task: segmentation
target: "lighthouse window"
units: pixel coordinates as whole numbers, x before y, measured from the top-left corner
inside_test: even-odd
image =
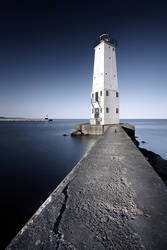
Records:
[[[106,75],[108,74],[106,73],[105,73]]]
[[[92,99],[94,99],[94,93],[92,93]]]
[[[109,96],[109,93],[107,89],[106,92],[106,96]]]
[[[100,91],[100,96],[102,96],[102,91]]]
[[[106,113],[109,113],[109,109],[110,108],[106,107]]]
[[[92,109],[92,113],[94,113],[94,109]]]
[[[111,57],[108,58],[111,59]]]
[[[102,113],[102,108],[100,108],[100,112]]]
[[[116,97],[119,97],[119,93],[117,91],[116,93]]]
[[[119,109],[117,107],[116,109],[116,113],[119,113]]]
[[[95,92],[95,101],[99,102],[98,101],[98,92]]]
[[[113,52],[115,50],[113,47]]]

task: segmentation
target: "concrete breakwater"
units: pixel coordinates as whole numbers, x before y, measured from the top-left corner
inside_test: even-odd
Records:
[[[165,185],[120,125],[113,125],[107,129],[103,136],[99,136],[97,141],[49,197],[8,246],[7,249],[110,249],[119,250],[126,249],[167,249],[167,219],[166,215],[167,207],[167,190]]]

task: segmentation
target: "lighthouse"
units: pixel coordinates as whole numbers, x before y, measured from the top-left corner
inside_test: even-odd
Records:
[[[95,51],[94,63],[93,78],[93,83],[91,95],[91,115],[90,124],[94,125],[101,124],[99,125],[115,124],[119,124],[119,100],[118,81],[117,77],[116,56],[116,41],[110,38],[109,34],[105,34],[100,35],[100,40],[98,44],[94,47]]]

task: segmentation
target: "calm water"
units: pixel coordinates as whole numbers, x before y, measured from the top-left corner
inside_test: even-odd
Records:
[[[167,119],[156,119],[132,120],[126,119],[128,120],[121,120],[121,122],[126,122],[135,125],[137,139],[140,143],[140,147],[143,147],[154,152],[158,154],[162,157],[167,160]],[[141,143],[141,141],[145,141],[146,142],[145,144]]]
[[[1,197],[0,202],[1,210],[0,217],[1,225],[4,235],[1,235],[1,239],[5,239],[1,243],[1,247],[5,246],[19,230],[66,175],[80,159],[96,140],[97,136],[73,137],[61,135],[65,133],[69,134],[75,124],[87,122],[89,120],[57,120],[48,123],[36,122],[0,122],[0,157],[1,161],[0,166],[1,179],[0,184],[0,193]],[[145,140],[147,144],[140,145],[159,154],[167,160],[167,152],[166,148],[167,142],[167,120],[123,120],[120,122],[127,122],[135,125],[136,129],[136,135],[139,141]]]

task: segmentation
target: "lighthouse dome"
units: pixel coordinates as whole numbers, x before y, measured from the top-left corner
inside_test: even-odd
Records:
[[[109,42],[110,41],[110,37],[109,34],[105,33],[101,35],[100,36],[100,41],[105,41]]]

